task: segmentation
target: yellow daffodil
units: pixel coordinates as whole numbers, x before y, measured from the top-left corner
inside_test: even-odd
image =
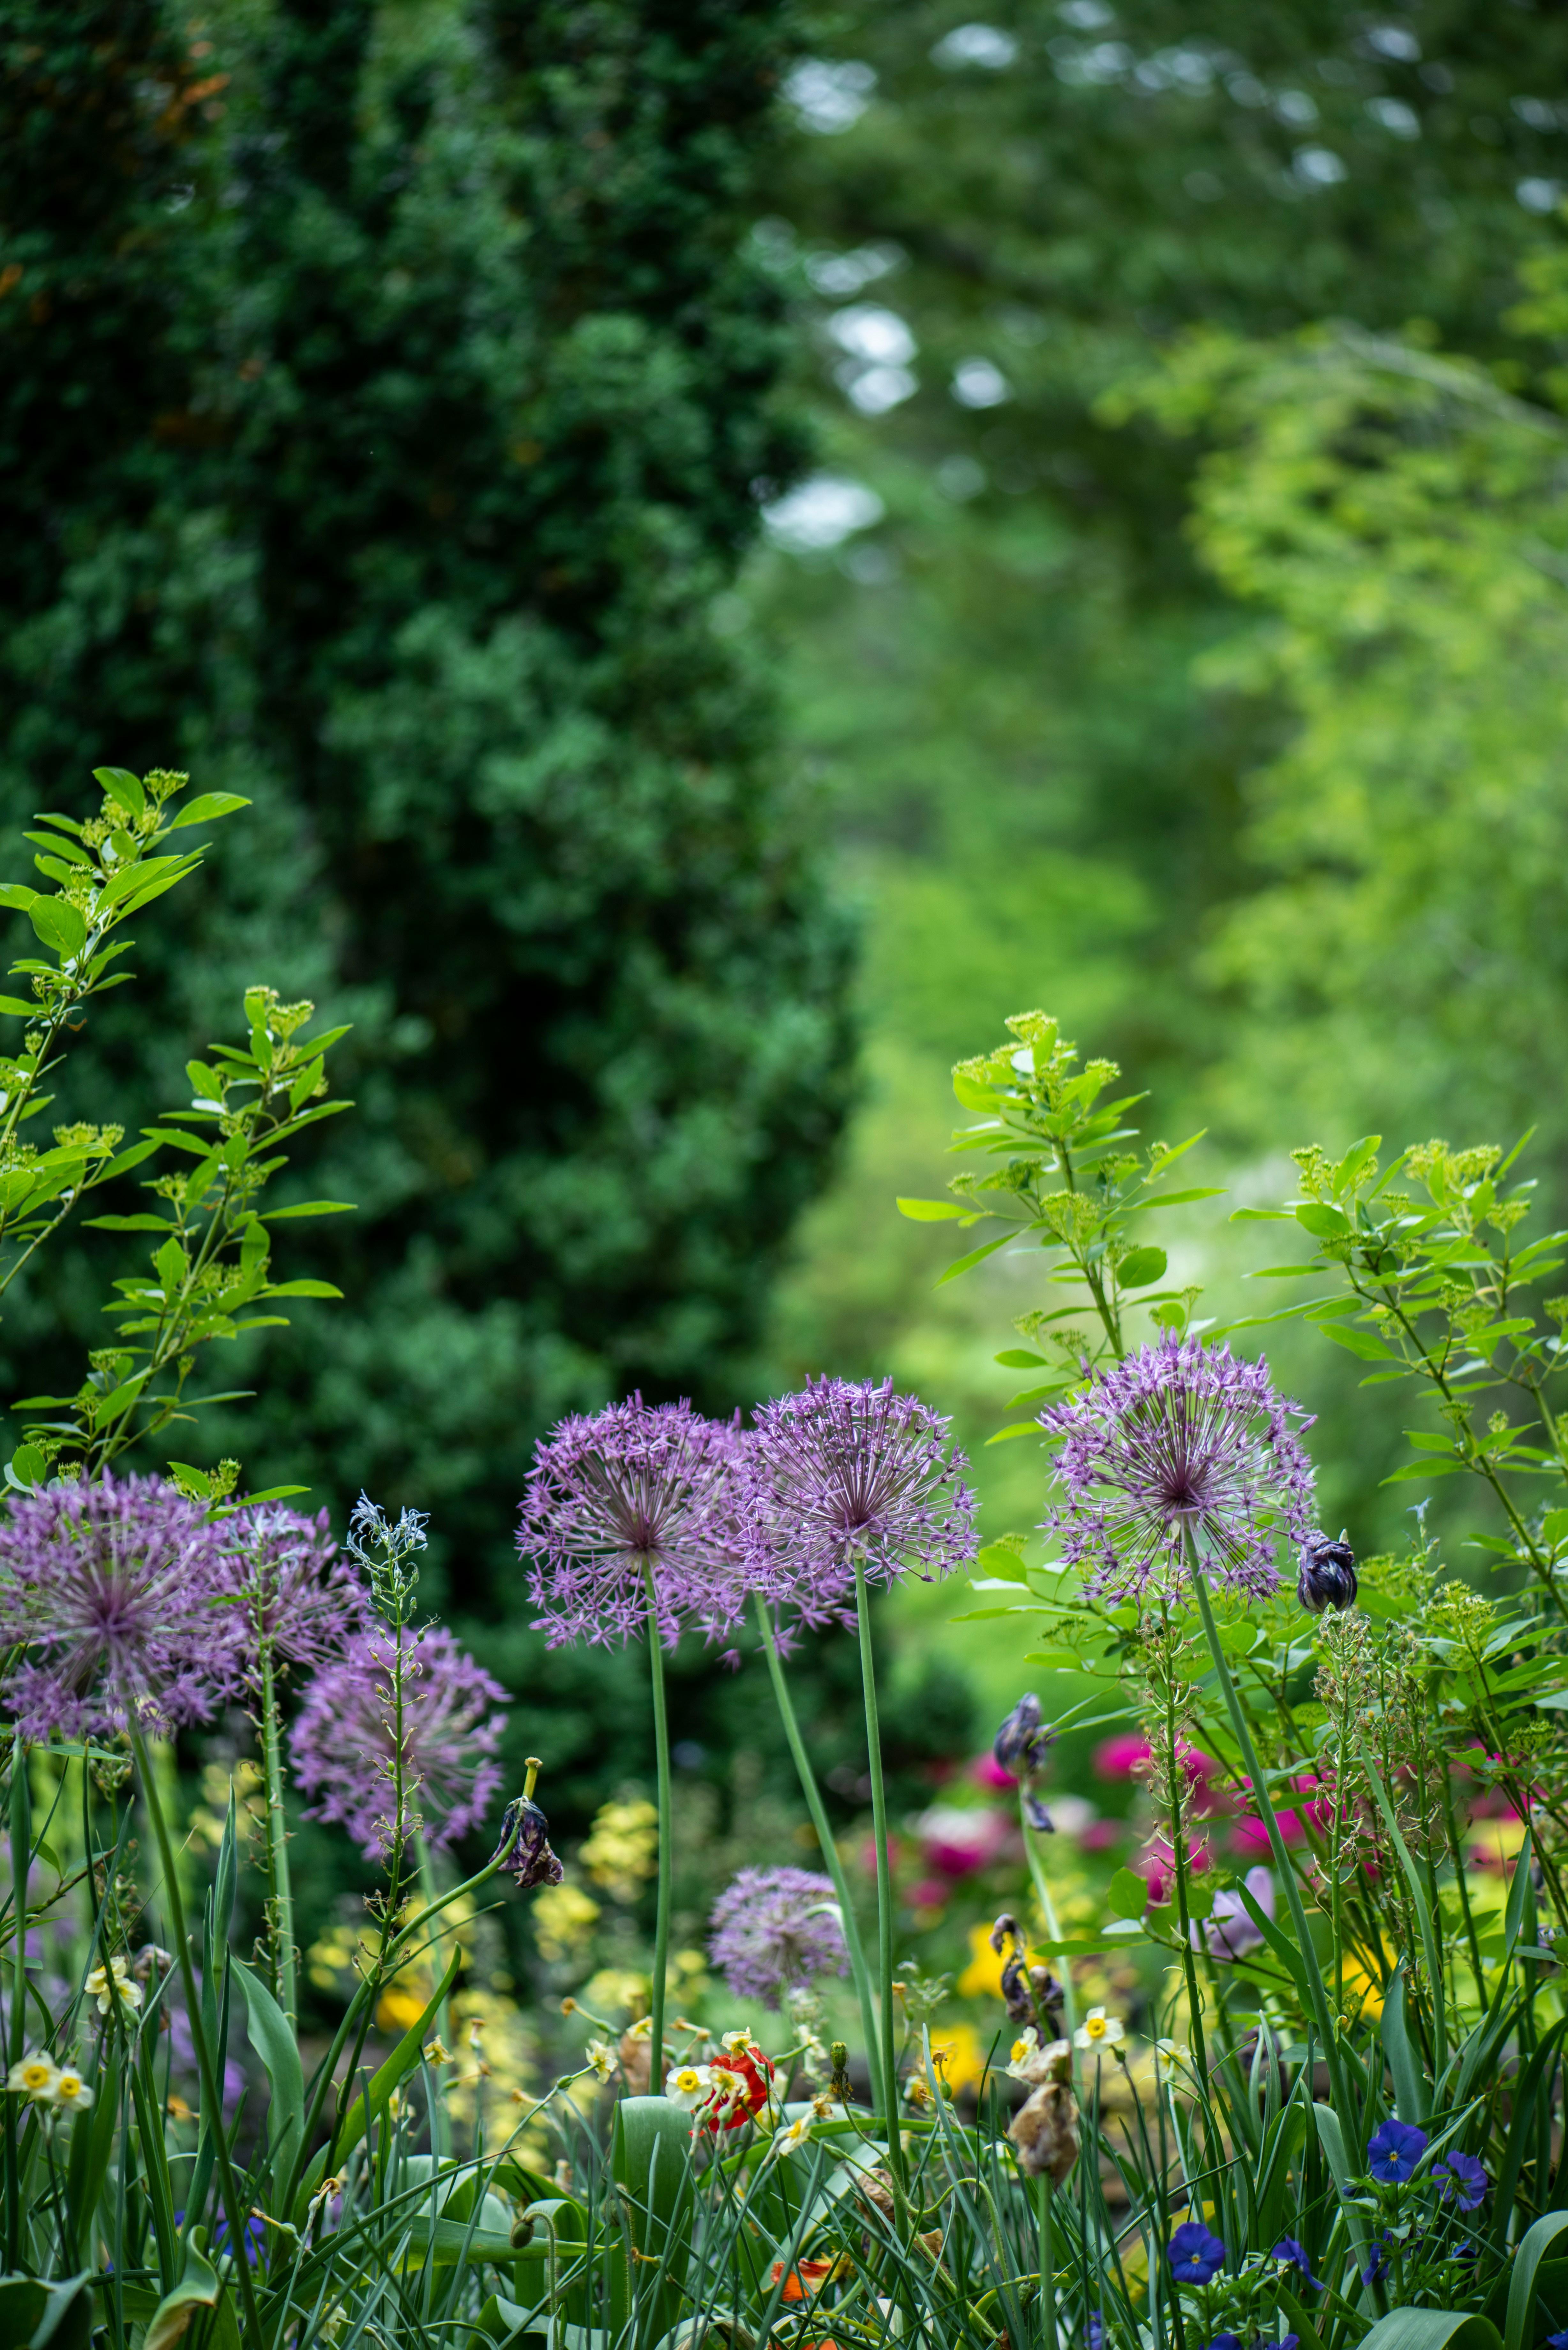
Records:
[[[54,2085],[53,2102],[58,2110],[85,2109],[93,2103],[93,2093],[78,2071],[69,2066],[59,2070]]]

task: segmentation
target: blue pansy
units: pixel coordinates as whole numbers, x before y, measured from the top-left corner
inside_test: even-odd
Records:
[[[1206,2285],[1224,2263],[1225,2243],[1199,2221],[1188,2221],[1174,2230],[1168,2248],[1172,2273],[1179,2282]]]
[[[1383,2122],[1373,2135],[1368,2147],[1368,2165],[1372,2177],[1382,2183],[1397,2184],[1408,2181],[1429,2143],[1428,2134],[1417,2127],[1391,2118]]]
[[[1490,2181],[1486,2168],[1477,2158],[1462,2153],[1451,2153],[1434,2166],[1433,2176],[1439,2183],[1444,2199],[1451,2201],[1463,2210],[1474,2210],[1482,2204]]]
[[[1312,2273],[1306,2251],[1299,2241],[1285,2236],[1273,2247],[1271,2257],[1294,2266],[1308,2285],[1315,2289],[1322,2289],[1322,2282]]]

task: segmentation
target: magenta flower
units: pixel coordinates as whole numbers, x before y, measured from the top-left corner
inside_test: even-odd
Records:
[[[246,1678],[259,1679],[259,1655],[266,1646],[278,1664],[318,1667],[340,1652],[348,1637],[366,1627],[367,1603],[363,1586],[340,1560],[325,1510],[311,1518],[276,1503],[243,1507],[223,1525],[222,1587],[244,1627]]]
[[[867,1580],[890,1586],[911,1571],[929,1581],[971,1562],[975,1552],[975,1496],[963,1480],[964,1456],[945,1449],[949,1422],[914,1398],[894,1392],[891,1380],[854,1384],[825,1377],[763,1408],[746,1453],[758,1547],[758,1575],[771,1596],[794,1607],[802,1621],[817,1627],[830,1620],[853,1621],[856,1560],[861,1561]]]
[[[405,1628],[400,1639],[385,1624],[379,1624],[349,1638],[341,1660],[328,1665],[310,1682],[290,1735],[296,1773],[313,1816],[344,1825],[369,1857],[385,1857],[414,1834],[421,1832],[431,1847],[444,1847],[481,1824],[502,1779],[495,1755],[505,1722],[490,1708],[505,1702],[505,1690],[441,1627]],[[401,1821],[393,1819],[398,1667],[401,1659],[404,1797]]]
[[[1186,1582],[1185,1535],[1190,1531],[1219,1581],[1256,1596],[1267,1596],[1279,1586],[1274,1544],[1282,1532],[1299,1548],[1310,1533],[1314,1471],[1289,1423],[1311,1424],[1309,1416],[1274,1393],[1265,1365],[1235,1358],[1228,1349],[1169,1336],[1099,1375],[1078,1395],[1039,1414],[1040,1424],[1057,1442],[1055,1474],[1064,1500],[1045,1523],[1069,1565],[1085,1571],[1087,1591],[1120,1601],[1155,1584],[1174,1591]]]
[[[710,1958],[734,1997],[756,1999],[777,2010],[784,1991],[811,1983],[826,1972],[847,1973],[846,1948],[837,1912],[837,1895],[829,1877],[794,1868],[747,1868],[742,1869],[716,1901],[711,1916]]]
[[[35,1740],[136,1729],[157,1732],[207,1718],[238,1679],[238,1623],[221,1603],[220,1531],[199,1506],[161,1478],[107,1476],[97,1485],[71,1484],[10,1498],[0,1525],[0,1644],[27,1652],[4,1682],[4,1700],[23,1736]]]
[[[581,1640],[602,1645],[640,1635],[652,1614],[663,1645],[673,1648],[684,1621],[695,1620],[711,1636],[736,1621],[744,1602],[746,1543],[737,1462],[742,1440],[734,1428],[704,1419],[686,1402],[650,1408],[638,1396],[591,1416],[567,1418],[538,1449],[521,1511],[517,1551],[529,1565],[528,1594],[551,1648]]]

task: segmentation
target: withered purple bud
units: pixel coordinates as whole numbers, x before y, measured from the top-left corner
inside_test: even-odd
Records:
[[[1020,1700],[998,1730],[992,1749],[997,1765],[1019,1780],[1027,1780],[1043,1768],[1055,1732],[1043,1723],[1041,1702],[1037,1694],[1029,1691]]]
[[[1314,1615],[1354,1607],[1357,1597],[1358,1585],[1354,1554],[1343,1532],[1336,1541],[1318,1532],[1309,1533],[1303,1542],[1297,1586],[1298,1597],[1303,1609]]]
[[[1040,1798],[1032,1793],[1026,1793],[1022,1799],[1023,1811],[1029,1826],[1038,1833],[1054,1833],[1054,1820],[1049,1809]]]
[[[548,1822],[541,1808],[527,1797],[519,1797],[508,1805],[503,1820],[501,1837],[493,1859],[498,1861],[503,1872],[511,1875],[521,1890],[561,1883],[564,1876],[563,1865],[548,1843]]]

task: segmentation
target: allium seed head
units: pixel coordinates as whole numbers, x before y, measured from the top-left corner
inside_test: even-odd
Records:
[[[493,1708],[505,1702],[505,1690],[441,1627],[405,1628],[400,1638],[380,1624],[350,1638],[341,1659],[328,1666],[309,1684],[290,1736],[299,1787],[312,1799],[309,1815],[343,1825],[369,1857],[385,1856],[417,1831],[435,1848],[452,1843],[482,1822],[503,1777],[494,1757],[505,1721]],[[401,1674],[404,1800],[401,1822],[393,1820],[397,1675]]]
[[[368,1610],[364,1589],[340,1560],[325,1510],[311,1518],[280,1504],[261,1504],[244,1507],[223,1524],[222,1585],[243,1627],[246,1678],[258,1679],[263,1647],[270,1648],[276,1664],[317,1667],[339,1652],[349,1635],[365,1627]]]
[[[743,1603],[746,1544],[741,1488],[735,1471],[741,1440],[735,1428],[704,1419],[686,1402],[650,1408],[636,1396],[590,1417],[567,1418],[538,1449],[521,1511],[517,1549],[529,1566],[528,1593],[550,1648],[580,1641],[604,1645],[640,1635],[652,1615],[663,1644],[673,1647],[684,1622],[697,1621],[711,1636],[736,1620]]]
[[[1066,1564],[1085,1570],[1088,1591],[1121,1600],[1154,1583],[1169,1591],[1186,1581],[1185,1534],[1192,1533],[1218,1581],[1255,1596],[1267,1596],[1279,1584],[1274,1551],[1278,1534],[1300,1546],[1309,1533],[1314,1471],[1290,1424],[1311,1425],[1310,1416],[1275,1394],[1264,1363],[1236,1359],[1228,1349],[1169,1336],[1106,1370],[1069,1400],[1041,1412],[1040,1424],[1057,1442],[1055,1473],[1064,1499],[1044,1527],[1060,1540]]]
[[[106,1475],[99,1484],[71,1484],[10,1498],[0,1523],[0,1644],[27,1651],[4,1685],[4,1701],[25,1738],[112,1733],[131,1727],[156,1732],[206,1718],[237,1681],[239,1624],[221,1604],[220,1529],[209,1523],[201,1506],[159,1477]]]
[[[859,1558],[868,1580],[890,1586],[912,1571],[929,1581],[971,1561],[974,1555],[975,1497],[963,1479],[964,1457],[946,1448],[949,1422],[913,1397],[895,1392],[891,1381],[855,1383],[826,1377],[762,1408],[746,1455],[759,1548],[757,1573],[768,1593],[813,1626],[853,1617],[856,1561]]]
[[[836,1895],[830,1878],[795,1868],[742,1869],[716,1901],[711,1915],[709,1956],[735,1998],[754,1998],[777,2010],[788,1990],[809,1984],[826,1972],[847,1972],[846,1948],[836,1908]]]

